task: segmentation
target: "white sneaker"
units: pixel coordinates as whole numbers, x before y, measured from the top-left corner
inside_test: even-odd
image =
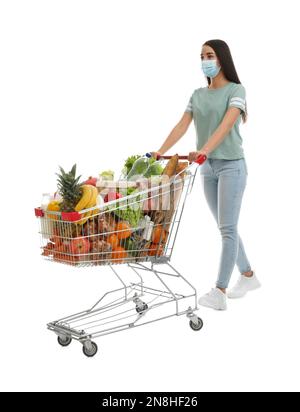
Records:
[[[222,311],[227,310],[227,303],[226,294],[223,293],[220,289],[216,288],[211,290],[212,291],[208,293],[199,298],[198,303],[203,306]]]
[[[261,285],[257,278],[255,274],[255,272],[253,272],[253,276],[251,277],[247,277],[243,275],[241,275],[235,286],[228,292],[227,296],[231,299],[235,299],[244,297],[249,291],[253,291],[261,287]]]

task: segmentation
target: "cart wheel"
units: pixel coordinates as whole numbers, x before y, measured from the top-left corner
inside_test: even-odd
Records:
[[[91,342],[90,342],[92,347],[89,351],[85,346],[82,347],[84,355],[86,355],[88,357],[92,357],[97,353],[98,349],[97,345],[95,344],[97,343]]]
[[[137,313],[141,313],[148,309],[148,306],[145,302],[142,307],[138,306],[136,306],[136,309]]]
[[[198,322],[196,325],[191,319],[189,323],[189,324],[191,328],[195,331],[198,331],[202,329],[203,327],[203,323],[202,319],[198,317],[198,319],[197,317]]]
[[[59,336],[57,338],[59,345],[63,346],[64,347],[68,346],[71,343],[72,339],[72,338],[68,336],[67,335],[64,339]]]

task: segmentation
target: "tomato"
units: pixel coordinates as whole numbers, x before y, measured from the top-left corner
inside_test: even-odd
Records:
[[[61,238],[60,236],[56,235],[55,235],[50,238],[50,242],[54,243],[55,244],[55,248],[56,247],[61,244],[62,239]]]
[[[53,250],[50,250],[45,247],[43,249],[42,255],[45,256],[49,256],[53,254]]]
[[[55,245],[54,248],[55,252],[65,252],[65,248],[63,244],[57,244],[59,245]]]
[[[70,248],[71,242],[68,240],[63,240],[62,245],[63,251],[67,253],[70,253]]]
[[[82,237],[78,237],[73,239],[72,239],[70,243],[70,249],[72,254],[84,254],[89,252],[90,247],[90,243],[87,238]]]

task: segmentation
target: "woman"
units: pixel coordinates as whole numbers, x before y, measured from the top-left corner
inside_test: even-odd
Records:
[[[208,85],[195,90],[181,119],[171,132],[157,153],[153,152],[154,156],[162,155],[170,149],[186,132],[193,119],[195,125],[197,137],[197,151],[190,153],[189,158],[191,162],[201,154],[207,155],[207,159],[200,170],[206,199],[220,231],[222,239],[222,250],[216,287],[199,299],[199,304],[218,310],[227,310],[227,298],[239,298],[245,296],[247,292],[259,288],[260,284],[248,261],[243,244],[237,229],[239,214],[248,173],[242,146],[242,140],[239,130],[241,117],[245,123],[247,116],[247,110],[245,97],[245,89],[240,83],[228,45],[223,40],[210,40],[203,44],[201,55],[203,73],[207,77]],[[241,274],[237,283],[227,295],[226,292],[235,263]]]

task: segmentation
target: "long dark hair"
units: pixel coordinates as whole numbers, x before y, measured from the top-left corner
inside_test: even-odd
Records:
[[[225,41],[217,39],[207,41],[202,45],[206,45],[212,48],[218,58],[225,77],[228,81],[236,83],[241,84],[237,73],[229,47]],[[246,122],[247,118],[247,108],[245,114],[243,111],[242,115],[243,121]],[[208,85],[210,85],[211,79],[207,76]]]

